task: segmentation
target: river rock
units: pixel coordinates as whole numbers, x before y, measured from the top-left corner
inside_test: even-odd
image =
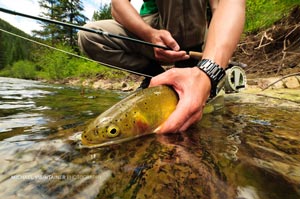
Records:
[[[269,78],[259,78],[258,81],[258,87],[263,89],[264,88],[265,88],[274,82],[279,80],[282,77],[273,77]],[[276,89],[284,88],[285,87],[282,81],[280,81],[275,84],[271,86],[271,88]]]
[[[285,85],[286,88],[298,88],[300,87],[299,80],[297,77],[298,76],[291,76],[293,77],[289,77],[282,80],[284,85]]]

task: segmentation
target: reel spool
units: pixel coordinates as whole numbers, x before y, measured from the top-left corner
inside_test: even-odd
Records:
[[[229,93],[238,92],[246,87],[246,75],[244,70],[239,66],[232,66],[232,67],[226,70],[226,74],[224,88],[226,93]]]

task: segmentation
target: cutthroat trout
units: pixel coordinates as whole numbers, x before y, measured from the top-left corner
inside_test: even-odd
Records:
[[[81,138],[84,145],[101,145],[99,146],[115,143],[121,140],[125,140],[151,133],[164,122],[175,109],[178,102],[178,95],[171,87],[163,85],[162,86],[152,87],[141,90],[134,93],[125,98],[98,116],[93,122],[89,124],[86,130],[82,133]]]
[[[144,135],[154,133],[155,129],[159,127],[170,115],[175,109],[179,99],[177,94],[171,87],[164,85],[159,85],[161,86],[152,87],[141,90],[134,93],[125,98],[101,114],[92,122],[88,126],[81,136],[82,144],[95,147],[113,144],[128,140]],[[212,112],[214,108],[211,104],[207,104],[203,113]]]

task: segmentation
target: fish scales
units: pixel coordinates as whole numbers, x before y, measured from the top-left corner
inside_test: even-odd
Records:
[[[108,142],[112,143],[116,141],[133,138],[142,135],[151,133],[165,121],[175,109],[178,102],[178,95],[171,87],[164,85],[152,87],[141,90],[134,93],[125,98],[97,117],[87,128],[82,134],[82,143],[86,145],[91,145],[104,143]]]

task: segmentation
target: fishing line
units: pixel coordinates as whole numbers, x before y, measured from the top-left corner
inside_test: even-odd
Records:
[[[69,27],[89,32],[114,38],[116,38],[142,44],[149,46],[163,49],[168,50],[172,50],[172,49],[166,46],[159,45],[148,42],[141,40],[128,37],[107,32],[99,30],[87,28],[82,26],[79,26],[72,24],[59,21],[35,16],[22,13],[6,9],[0,7],[0,11],[4,12],[9,14],[22,16],[24,17],[42,21],[55,24]]]
[[[172,49],[166,46],[159,45],[148,42],[141,40],[128,37],[120,35],[113,34],[108,32],[106,32],[99,30],[92,29],[81,26],[79,26],[72,24],[44,18],[26,14],[6,9],[0,7],[0,11],[4,12],[9,14],[22,16],[24,17],[42,21],[68,27],[74,28],[80,30],[89,32],[118,39],[125,40],[145,45],[152,47],[159,48],[166,50],[172,50]],[[65,52],[65,53],[91,61],[101,64],[101,65],[116,69],[125,71],[130,73],[147,77],[153,77],[153,76],[130,70],[108,64],[83,57],[67,52]],[[191,58],[200,59],[201,59],[203,53],[199,52],[191,51],[186,51],[186,52]],[[38,42],[38,44],[54,49],[56,48],[54,48]],[[36,41],[32,40],[31,39],[32,42],[37,43]],[[64,52],[63,50],[59,50],[59,51]]]
[[[141,40],[133,38],[115,34],[99,30],[87,28],[85,27],[72,24],[55,20],[35,16],[22,13],[6,9],[0,7],[0,11],[10,14],[22,16],[24,17],[42,21],[59,25],[73,28],[97,34],[114,38],[119,38],[117,39],[125,40],[145,45],[152,47],[160,48],[166,50],[174,50],[167,46],[159,45],[148,42]],[[203,53],[199,52],[191,51],[186,51],[187,54],[191,57],[197,59],[201,59]]]
[[[98,61],[85,57],[60,49],[56,48],[40,42],[38,42],[34,40],[18,35],[2,29],[0,27],[0,31],[14,36],[20,38],[37,44],[54,50],[62,52],[75,57],[83,59],[97,63],[107,67],[115,69],[120,70],[134,74],[141,76],[150,77],[150,78],[153,77],[153,76],[145,74],[130,70],[122,68],[112,65],[108,64]]]

